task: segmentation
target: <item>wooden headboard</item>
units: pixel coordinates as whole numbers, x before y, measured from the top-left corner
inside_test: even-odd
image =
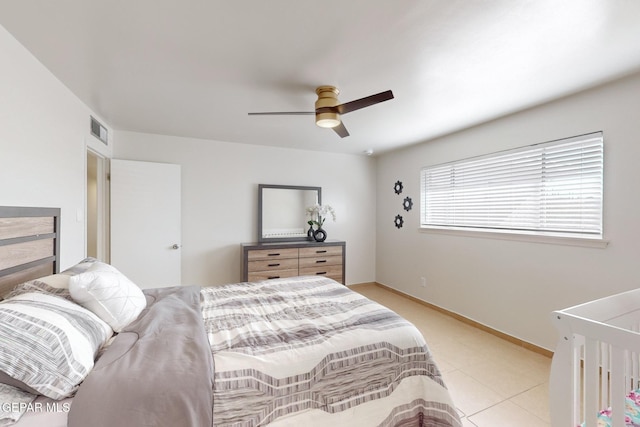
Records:
[[[17,284],[30,280],[59,272],[60,238],[60,208],[14,207],[0,207],[0,299]]]

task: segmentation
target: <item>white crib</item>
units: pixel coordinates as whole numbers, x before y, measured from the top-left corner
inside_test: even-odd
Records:
[[[613,427],[625,427],[625,397],[627,393],[640,387],[640,288],[558,311],[553,312],[552,319],[560,334],[559,342],[553,357],[550,380],[550,414],[553,427],[575,427],[583,423],[588,427],[597,427],[597,415],[599,410],[612,407],[611,419]]]

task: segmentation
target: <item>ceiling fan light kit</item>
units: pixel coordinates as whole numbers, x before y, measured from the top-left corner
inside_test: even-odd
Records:
[[[338,117],[338,114],[334,113],[320,113],[316,115],[316,125],[323,128],[333,128],[339,125],[340,121]]]
[[[340,116],[350,112],[374,105],[395,98],[391,90],[390,90],[345,103],[339,104],[338,98],[339,90],[333,86],[321,86],[316,89],[317,99],[314,112],[259,112],[247,113],[251,115],[315,115],[316,119],[316,125],[323,128],[331,128],[342,138],[349,136],[349,133],[341,120]]]
[[[339,125],[341,121],[337,112],[326,107],[334,107],[339,104],[337,97],[339,93],[338,89],[332,86],[320,86],[315,90],[318,97],[317,101],[315,102],[316,118],[316,125],[323,128],[333,128]]]

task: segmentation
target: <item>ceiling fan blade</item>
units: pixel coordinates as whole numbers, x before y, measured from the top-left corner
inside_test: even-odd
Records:
[[[350,135],[343,123],[344,122],[340,122],[340,124],[334,127],[333,128],[334,131],[342,138],[346,137]]]
[[[313,112],[251,112],[247,114],[250,115],[314,115],[317,113]]]
[[[393,99],[394,97],[392,91],[388,90],[377,94],[366,97],[335,106],[335,108],[339,114],[344,114],[376,104],[382,102]]]

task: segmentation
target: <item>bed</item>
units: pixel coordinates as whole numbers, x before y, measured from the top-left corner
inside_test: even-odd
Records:
[[[460,420],[439,371],[422,336],[413,325],[395,313],[328,278],[314,276],[232,284],[215,287],[182,286],[141,290],[113,267],[90,258],[59,272],[60,211],[56,209],[0,208],[0,294],[6,298],[0,304],[0,336],[4,341],[0,353],[0,372],[7,371],[0,379],[0,417],[19,418],[16,427],[47,426],[256,426],[461,426]],[[30,349],[20,356],[12,343],[22,323],[39,327],[48,320],[54,325],[44,335],[39,328],[35,339],[45,350]],[[55,341],[79,338],[69,347],[59,351],[47,334],[55,335]],[[33,241],[42,241],[35,246],[48,249],[32,254]],[[27,360],[37,354],[35,365]],[[17,347],[27,340],[20,337]]]
[[[553,312],[552,319],[560,335],[553,358],[550,379],[550,413],[553,426],[617,427],[640,426],[640,288]]]

